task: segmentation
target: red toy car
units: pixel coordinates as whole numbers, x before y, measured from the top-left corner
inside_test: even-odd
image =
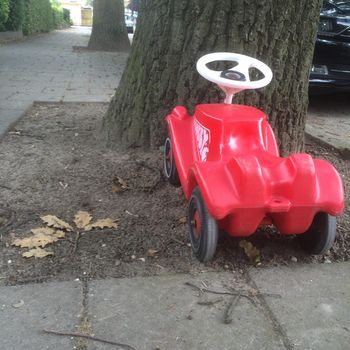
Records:
[[[253,107],[231,104],[233,95],[241,90],[260,88],[269,84],[272,78],[272,73],[269,67],[257,60],[243,55],[228,53],[214,53],[201,57],[197,63],[197,70],[205,78],[219,85],[226,94],[225,104],[207,104],[197,105],[193,116],[189,115],[184,106],[177,106],[166,118],[169,130],[169,136],[165,142],[164,168],[166,177],[171,184],[182,186],[186,199],[189,200],[188,211],[189,235],[194,253],[200,261],[208,261],[215,255],[219,228],[233,236],[248,236],[254,233],[261,225],[272,224],[284,235],[298,235],[302,246],[313,254],[322,254],[332,246],[336,233],[336,216],[342,212],[344,205],[342,180],[334,167],[324,160],[314,159],[308,154],[294,154],[286,158],[280,158],[274,134],[263,112]],[[221,72],[210,70],[206,65],[214,61],[233,61],[239,63],[235,67]],[[258,69],[265,77],[256,81],[250,80],[248,71],[252,68]]]

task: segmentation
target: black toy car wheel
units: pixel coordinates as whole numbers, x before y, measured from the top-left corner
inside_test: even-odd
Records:
[[[210,214],[207,209],[199,189],[197,186],[192,193],[188,207],[188,222],[190,239],[193,251],[197,258],[203,263],[212,259],[216,250],[218,238],[218,226],[216,221]]]
[[[336,235],[336,219],[335,217],[323,212],[318,212],[315,216],[313,221],[309,229],[305,233],[298,235],[299,242],[303,249],[312,254],[323,254],[327,252],[332,246],[334,242]]]
[[[171,139],[168,137],[165,142],[164,149],[164,172],[165,176],[169,182],[171,184],[175,186],[180,186],[180,182],[178,174],[174,157]]]

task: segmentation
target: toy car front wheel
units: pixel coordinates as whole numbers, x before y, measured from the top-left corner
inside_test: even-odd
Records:
[[[312,254],[323,254],[327,252],[332,246],[334,242],[336,235],[336,219],[335,217],[323,212],[318,212],[315,216],[313,221],[309,229],[305,233],[298,235],[299,242],[303,249]]]
[[[175,186],[180,186],[180,182],[178,174],[174,157],[171,139],[168,137],[165,142],[164,149],[164,173],[169,183]]]
[[[216,220],[212,217],[208,211],[199,189],[197,186],[192,193],[188,207],[188,217],[189,235],[193,251],[197,258],[203,263],[212,259],[216,250],[218,238],[218,226]]]

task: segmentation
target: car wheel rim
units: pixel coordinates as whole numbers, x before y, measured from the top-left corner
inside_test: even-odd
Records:
[[[196,210],[194,215],[193,224],[193,228],[196,235],[198,239],[200,238],[201,230],[201,224],[199,215],[197,210]]]
[[[196,202],[195,204],[195,201],[191,203],[191,204],[189,220],[190,226],[190,235],[192,246],[196,252],[199,248],[200,240],[201,236],[200,232],[201,230],[201,225],[200,216],[198,212]]]

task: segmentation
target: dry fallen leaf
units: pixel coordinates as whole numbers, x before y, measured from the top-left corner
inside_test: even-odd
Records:
[[[68,223],[53,215],[41,216],[42,221],[51,227],[39,227],[31,229],[32,236],[20,239],[18,238],[13,240],[12,245],[30,249],[22,254],[22,256],[28,258],[30,257],[41,258],[55,253],[42,249],[47,245],[55,242],[66,236],[66,231],[74,231],[73,227]],[[83,229],[86,231],[99,228],[101,229],[106,228],[117,228],[117,221],[110,218],[100,219],[93,223],[90,223],[92,219],[91,214],[85,211],[77,211],[74,221],[78,229]]]
[[[91,223],[92,218],[91,214],[85,211],[78,211],[75,215],[74,223],[75,223],[77,227],[83,229]]]
[[[153,249],[149,249],[147,253],[148,256],[151,257],[155,257],[158,252],[158,250]]]
[[[28,258],[33,257],[38,258],[42,258],[50,255],[54,255],[54,253],[50,251],[47,251],[43,249],[39,248],[35,248],[23,253],[22,254],[23,257]]]
[[[117,226],[116,220],[114,220],[110,218],[105,218],[107,219],[101,219],[96,221],[96,222],[86,226],[85,228],[86,230],[90,230],[96,228],[101,228],[99,229],[108,228],[117,228],[118,224]]]
[[[57,230],[53,228],[47,227],[41,227],[37,228],[31,229],[31,232],[35,235],[51,235],[57,238],[61,238],[65,237],[65,232],[61,230]]]
[[[55,237],[60,238],[64,238],[65,236],[65,232],[61,230],[56,230],[54,234],[52,235]]]
[[[113,179],[112,191],[115,193],[119,193],[124,191],[128,189],[129,187],[126,182],[126,181],[121,178],[117,176]]]
[[[187,218],[185,217],[181,217],[183,218],[179,218],[178,221],[180,224],[185,224],[187,222]]]
[[[245,253],[252,263],[256,265],[259,265],[261,261],[260,256],[260,252],[257,248],[253,246],[253,244],[245,240],[241,240],[239,243],[239,246],[244,249]]]
[[[57,241],[59,239],[56,237],[51,235],[47,235],[40,233],[39,233],[30,237],[26,237],[22,239],[15,239],[12,245],[18,246],[24,248],[29,248],[44,247],[47,245]]]
[[[41,234],[46,235],[53,235],[56,231],[55,229],[48,227],[37,227],[39,228],[35,228],[31,229],[31,232],[35,235]]]
[[[47,215],[42,217],[41,216],[42,221],[48,225],[48,226],[61,229],[68,231],[73,231],[73,227],[64,221],[53,215]]]

